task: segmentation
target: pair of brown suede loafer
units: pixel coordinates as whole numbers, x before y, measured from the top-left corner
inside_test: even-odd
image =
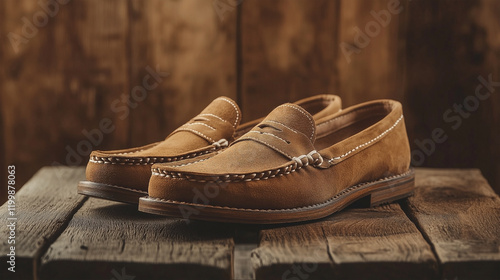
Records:
[[[225,222],[250,223],[280,223],[304,221],[325,217],[362,198],[368,198],[371,206],[394,201],[410,195],[414,188],[414,174],[410,168],[410,150],[403,118],[402,106],[399,102],[391,100],[380,100],[368,102],[341,110],[340,97],[332,95],[320,95],[279,106],[264,118],[240,125],[241,113],[235,102],[226,97],[217,98],[197,116],[170,134],[164,141],[133,149],[110,151],[96,151],[91,154],[87,169],[87,180],[79,183],[78,192],[85,195],[130,203],[139,203],[139,211],[174,217]]]

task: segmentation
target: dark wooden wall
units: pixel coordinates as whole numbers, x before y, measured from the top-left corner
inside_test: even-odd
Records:
[[[281,103],[320,93],[334,93],[342,96],[345,106],[376,98],[394,98],[404,103],[410,141],[416,154],[419,148],[415,143],[432,137],[432,131],[441,128],[449,138],[445,142],[435,144],[435,151],[415,165],[437,167],[479,167],[496,190],[500,193],[500,86],[469,115],[459,118],[463,122],[455,129],[457,112],[452,123],[442,115],[475,94],[479,75],[500,82],[500,0],[400,0],[401,13],[392,14],[388,24],[372,31],[369,41],[356,40],[357,27],[364,31],[375,19],[373,13],[388,9],[397,0],[214,0],[107,0],[59,0],[58,9],[44,21],[44,14],[57,9],[52,5],[46,13],[36,0],[6,0],[0,2],[0,131],[0,162],[2,173],[6,175],[6,165],[16,164],[18,188],[41,166],[55,164],[85,164],[87,152],[83,130],[95,132],[103,118],[109,119],[115,130],[104,134],[95,149],[113,149],[141,145],[162,139],[172,130],[197,113],[216,96],[225,95],[238,100],[247,120],[263,115]],[[142,95],[136,91],[148,69],[160,69],[159,85]],[[14,33],[23,38],[15,48],[10,41]],[[5,199],[5,179],[2,175],[0,201]],[[133,100],[128,106],[125,99],[141,95],[145,100]],[[25,20],[34,22],[41,27],[28,28]],[[346,47],[353,52],[349,62],[344,53]]]

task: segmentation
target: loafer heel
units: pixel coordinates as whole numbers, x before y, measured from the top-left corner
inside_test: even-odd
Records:
[[[415,188],[414,171],[410,170],[407,175],[402,176],[391,179],[388,179],[374,185],[374,191],[370,195],[370,207],[378,206],[379,205],[389,203],[412,195]]]
[[[127,203],[136,204],[140,197],[146,196],[147,192],[135,189],[98,183],[87,181],[80,181],[77,188],[77,193],[84,195],[97,198],[122,202]]]

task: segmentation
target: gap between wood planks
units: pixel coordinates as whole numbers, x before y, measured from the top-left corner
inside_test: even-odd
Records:
[[[234,238],[233,267],[233,280],[255,280],[255,273],[254,269],[252,265],[251,256],[253,250],[258,248],[259,240],[259,234],[261,229],[269,227],[265,225],[235,225]]]
[[[408,218],[416,227],[424,239],[430,247],[434,256],[439,263],[439,257],[437,253],[436,249],[434,245],[431,241],[429,237],[425,232],[421,226],[417,219],[411,212],[408,205],[402,200],[398,202],[398,203],[405,214]],[[442,270],[441,265],[438,265],[437,270],[438,275],[442,275]]]

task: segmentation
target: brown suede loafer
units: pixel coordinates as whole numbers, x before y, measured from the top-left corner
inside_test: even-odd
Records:
[[[173,132],[163,141],[136,148],[108,151],[92,151],[86,170],[87,181],[81,181],[78,185],[78,193],[89,196],[130,203],[138,203],[139,198],[146,195],[151,172],[151,166],[156,163],[165,163],[193,161],[224,149],[230,143],[259,123],[262,119],[256,120],[240,125],[241,111],[235,102],[227,97],[219,97],[206,107],[201,113]],[[297,101],[296,104],[303,106],[318,119],[339,111],[341,107],[341,101],[339,97],[334,95],[319,95]]]
[[[275,223],[296,222],[321,218],[340,210],[356,200],[366,197],[372,206],[393,201],[410,195],[414,188],[414,175],[410,167],[410,150],[403,118],[402,106],[399,102],[390,100],[378,100],[354,106],[316,121],[305,109],[293,104],[284,104],[272,111],[263,121],[233,143],[222,152],[208,156],[195,162],[180,164],[153,164],[149,188],[149,197],[140,198],[139,211],[175,217],[225,222],[252,223]]]

